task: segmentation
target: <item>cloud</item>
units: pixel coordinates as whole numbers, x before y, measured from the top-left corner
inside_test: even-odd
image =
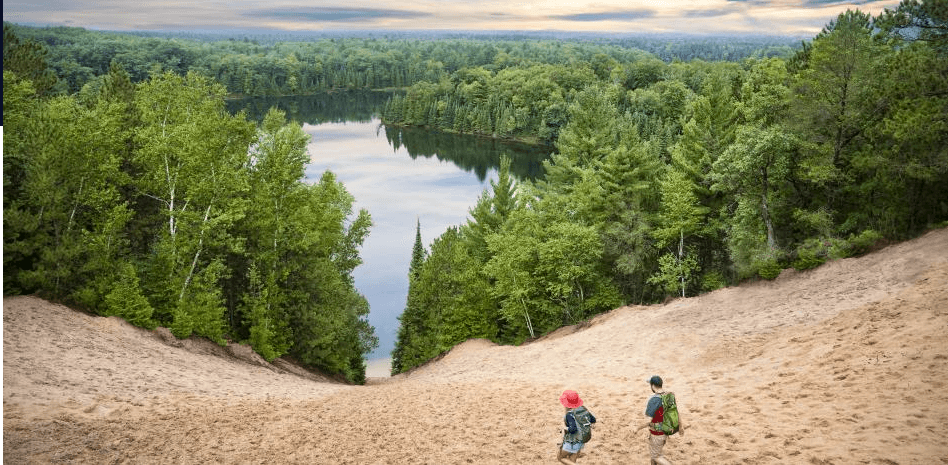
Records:
[[[405,2],[401,0],[312,0],[305,2],[283,0],[179,1],[83,0],[11,0],[3,3],[4,19],[19,23],[41,25],[67,25],[110,30],[253,30],[321,31],[326,30],[513,30],[526,31],[557,30],[583,32],[643,32],[807,34],[815,34],[829,21],[847,9],[858,8],[877,15],[884,8],[896,7],[900,0],[672,0],[665,2],[642,0],[534,0],[523,2],[507,2],[499,0],[445,0],[437,2]]]
[[[862,5],[872,3],[874,3],[878,0],[842,0],[844,1],[836,0],[802,0],[802,7],[809,7],[811,6],[816,7],[831,6],[844,5]]]
[[[721,8],[719,9],[707,9],[685,10],[680,13],[681,16],[687,18],[710,18],[724,16],[738,12],[739,10],[732,8]]]
[[[387,9],[329,7],[284,7],[282,8],[273,8],[252,10],[242,13],[243,16],[261,19],[308,22],[345,22],[349,23],[372,22],[390,19],[406,20],[432,17],[431,13],[419,11]]]
[[[795,2],[788,2],[785,0],[725,0],[732,3],[741,3],[765,7],[798,8],[820,8],[828,6],[853,5],[859,5],[875,3],[880,0],[799,0]]]
[[[559,20],[584,22],[607,21],[635,21],[654,17],[656,14],[655,10],[645,9],[640,10],[626,10],[610,11],[594,13],[583,13],[551,16],[550,18]]]

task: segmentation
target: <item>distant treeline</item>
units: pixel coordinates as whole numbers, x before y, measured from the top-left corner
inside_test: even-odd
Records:
[[[738,60],[750,57],[789,56],[797,43],[791,38],[754,37],[736,38],[712,37],[686,40],[678,37],[577,38],[571,39],[530,39],[516,35],[456,37],[435,39],[390,33],[380,37],[323,37],[294,34],[240,35],[233,37],[216,34],[176,34],[172,37],[155,34],[111,33],[64,27],[33,28],[4,22],[19,36],[44,45],[48,51],[47,61],[59,80],[55,88],[59,93],[74,93],[106,74],[113,62],[128,72],[133,83],[141,82],[156,72],[170,71],[182,75],[190,71],[214,79],[225,86],[229,94],[250,96],[298,95],[342,88],[384,88],[408,86],[422,80],[434,82],[462,68],[483,66],[493,70],[538,63],[566,65],[587,60],[598,53],[624,63],[648,51],[665,60]]]
[[[876,18],[858,11],[844,12],[793,55],[731,62],[666,62],[638,51],[626,59],[599,53],[573,63],[534,63],[500,69],[484,66],[463,68],[442,79],[415,83],[403,96],[391,99],[382,119],[396,124],[542,141],[559,149],[545,165],[544,179],[515,185],[506,166],[471,211],[468,223],[449,229],[425,249],[418,233],[413,253],[408,297],[393,355],[393,372],[406,371],[473,337],[514,344],[628,303],[655,303],[672,296],[691,296],[753,278],[774,279],[784,268],[809,269],[829,260],[865,253],[880,241],[905,239],[948,220],[948,13],[944,2],[906,2]]]

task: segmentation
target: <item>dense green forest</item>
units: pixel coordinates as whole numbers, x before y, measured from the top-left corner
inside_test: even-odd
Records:
[[[75,94],[50,96],[55,76],[44,66],[42,48],[5,30],[3,87],[4,261],[4,294],[36,293],[104,315],[118,315],[141,327],[166,326],[181,339],[193,334],[224,343],[229,339],[248,343],[268,361],[287,353],[306,365],[362,383],[365,376],[364,356],[378,345],[373,328],[367,323],[368,302],[354,287],[352,270],[361,263],[358,251],[372,222],[366,211],[353,212],[354,199],[329,171],[315,184],[304,182],[308,138],[298,123],[287,123],[281,111],[270,111],[259,126],[225,110],[223,86],[195,73],[158,72],[136,85],[118,64],[96,79],[100,86]]]
[[[410,370],[469,338],[487,338],[500,343],[518,343],[627,303],[656,303],[673,296],[691,296],[752,278],[774,279],[784,268],[809,269],[827,260],[860,254],[885,241],[909,238],[948,219],[948,3],[907,1],[875,18],[856,10],[843,13],[789,57],[750,58],[739,62],[693,60],[666,62],[646,54],[625,60],[597,53],[584,62],[568,64],[537,62],[497,70],[487,66],[462,68],[438,80],[419,82],[387,104],[382,119],[394,124],[537,141],[556,148],[541,180],[513,183],[506,160],[498,178],[470,211],[470,221],[445,232],[425,251],[419,234],[413,251],[409,292],[393,356],[393,373]]]
[[[649,303],[708,291],[751,278],[773,279],[785,268],[809,269],[829,259],[861,254],[882,241],[908,238],[948,218],[948,15],[944,1],[907,1],[875,18],[858,11],[845,12],[800,46],[765,44],[755,49],[724,41],[651,43],[647,51],[621,40],[481,38],[323,38],[309,41],[146,37],[60,28],[28,28],[4,23],[4,293],[37,292],[103,314],[118,314],[141,326],[167,325],[179,336],[193,334],[248,342],[268,359],[284,354],[357,382],[364,380],[364,357],[376,344],[365,299],[354,289],[352,274],[371,221],[330,172],[312,185],[303,182],[306,138],[299,125],[270,110],[259,127],[225,110],[225,95],[299,95],[340,88],[400,88],[381,110],[388,137],[427,156],[434,136],[399,131],[405,127],[525,140],[553,152],[541,176],[513,177],[535,169],[521,160],[504,159],[498,176],[470,210],[470,219],[434,239],[426,251],[418,228],[409,272],[410,285],[393,358],[393,373],[408,370],[473,337],[515,344],[627,303]]]

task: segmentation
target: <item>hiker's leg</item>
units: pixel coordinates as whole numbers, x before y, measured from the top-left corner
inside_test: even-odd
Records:
[[[573,455],[568,452],[561,447],[558,452],[558,456],[557,457],[560,462],[569,465],[576,465],[572,459]]]
[[[649,446],[651,462],[654,465],[672,465],[662,454],[662,450],[667,438],[665,435],[655,435],[649,434]]]
[[[578,454],[582,446],[578,446],[578,448],[576,444],[564,443],[563,444],[560,450],[559,460],[563,463],[571,465],[575,465]]]

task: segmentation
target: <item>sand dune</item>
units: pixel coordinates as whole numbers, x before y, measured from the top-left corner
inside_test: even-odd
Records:
[[[556,399],[564,388],[576,389],[600,421],[581,464],[648,463],[644,433],[633,435],[628,425],[642,422],[649,375],[661,374],[678,398],[687,434],[670,438],[666,453],[676,464],[948,464],[948,230],[943,229],[861,258],[837,261],[806,272],[787,271],[773,282],[758,282],[657,306],[621,308],[521,347],[497,346],[485,340],[467,341],[436,362],[393,378],[371,378],[367,386],[348,386],[301,372],[289,364],[270,365],[248,354],[245,347],[223,349],[202,341],[174,341],[111,318],[92,317],[33,297],[4,298],[3,348],[4,463],[211,463],[494,464],[555,463],[555,447],[563,411]]]

